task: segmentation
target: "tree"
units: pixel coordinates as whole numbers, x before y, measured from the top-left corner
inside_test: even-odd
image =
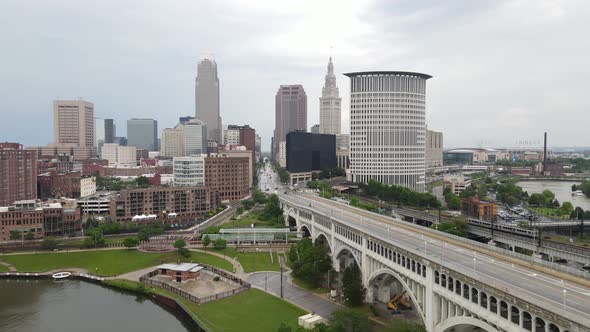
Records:
[[[45,250],[52,250],[57,249],[59,243],[58,242],[58,241],[52,238],[46,238],[41,241],[41,248]]]
[[[10,239],[13,240],[20,240],[21,238],[21,232],[17,230],[11,230],[10,233]]]
[[[183,239],[178,239],[174,241],[173,246],[177,249],[185,248],[186,246],[186,241]]]
[[[331,331],[336,332],[373,332],[373,327],[371,323],[368,318],[368,316],[351,309],[344,309],[342,310],[338,310],[333,312],[330,322]]]
[[[547,189],[542,192],[543,197],[544,195],[547,203],[548,202],[553,201],[554,198],[555,200],[555,194],[551,191]]]
[[[29,231],[29,232],[26,233],[24,237],[26,241],[27,240],[33,240],[35,239],[35,235],[34,233]]]
[[[332,267],[332,262],[329,253],[329,249],[323,244],[316,241],[314,244],[309,237],[298,242],[294,249],[291,249],[289,253],[289,258],[291,262],[291,267],[293,271],[293,275],[297,278],[305,282],[310,286],[315,288],[319,287],[324,280],[328,272]]]
[[[447,207],[452,210],[456,210],[460,209],[461,201],[459,197],[457,195],[451,194],[452,195],[447,202]]]
[[[585,213],[583,209],[582,208],[578,206],[570,213],[570,218],[573,219],[578,219],[580,220],[584,218]]]
[[[140,176],[136,178],[136,182],[138,187],[146,188],[150,186],[150,182],[148,178],[144,176]]]
[[[211,242],[211,240],[209,236],[210,235],[206,235],[203,237],[203,241],[202,243],[204,247],[208,247]]]
[[[358,306],[362,305],[366,292],[362,282],[361,272],[359,268],[355,263],[345,269],[342,280],[342,289],[345,299],[347,305],[354,306]]]
[[[215,240],[213,245],[215,250],[222,250],[226,248],[227,244],[226,240],[222,239],[223,238],[219,238]]]
[[[129,238],[126,238],[122,241],[123,245],[129,249],[135,247],[136,247],[139,245],[139,241],[137,238],[131,237],[127,237]]]
[[[276,219],[276,216],[281,215],[282,215],[283,212],[280,206],[280,203],[277,195],[275,194],[271,194],[273,195],[270,195],[265,205],[265,208],[262,214],[263,219],[268,220]]]
[[[570,215],[574,208],[572,203],[568,201],[564,202],[563,201],[561,208],[560,207],[562,215]]]

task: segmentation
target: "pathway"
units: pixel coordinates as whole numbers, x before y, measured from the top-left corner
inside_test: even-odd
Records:
[[[233,274],[244,280],[245,280],[248,275],[249,274],[245,273],[243,268],[240,263],[236,260],[227,256],[228,255],[221,254],[216,252],[197,249],[190,248],[189,250],[192,251],[208,254],[222,258],[229,262],[233,265],[234,269],[234,271],[230,271],[228,272],[233,272]]]
[[[15,272],[17,271],[15,267],[12,265],[8,263],[0,261],[0,265],[2,265],[8,268],[9,272]]]
[[[290,273],[283,273],[283,291],[284,299],[301,308],[309,312],[314,312],[325,318],[331,317],[332,312],[343,308],[342,306],[322,296],[303,289],[293,285]],[[255,287],[265,291],[274,295],[280,298],[280,287],[281,281],[280,272],[257,272],[249,275],[246,280]]]

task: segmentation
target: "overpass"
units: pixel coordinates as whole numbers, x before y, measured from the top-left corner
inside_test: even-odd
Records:
[[[361,268],[363,284],[367,289],[366,302],[387,302],[394,294],[406,291],[429,332],[458,331],[478,331],[501,332],[515,331],[572,332],[590,331],[590,280],[586,273],[547,262],[538,261],[526,256],[415,225],[396,219],[354,208],[346,205],[312,195],[292,193],[279,195],[287,225],[310,235],[312,239],[326,244],[330,249],[335,269],[339,271],[352,264],[356,264]]]
[[[543,239],[543,233],[535,229],[527,229],[513,225],[503,224],[496,224],[485,221],[473,219],[468,219],[467,224],[467,232],[471,234],[491,240],[497,245],[505,245],[507,249],[523,248],[547,256],[548,261],[556,257],[581,263],[582,264],[590,264],[590,248],[586,248]],[[538,223],[541,225],[546,223]]]

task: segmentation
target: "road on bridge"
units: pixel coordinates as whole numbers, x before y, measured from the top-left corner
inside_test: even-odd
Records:
[[[401,221],[392,218],[351,207],[331,200],[320,198],[314,195],[291,192],[281,197],[288,201],[291,199],[303,206],[309,206],[313,209],[326,215],[330,215],[343,223],[360,230],[371,236],[404,248],[411,248],[412,251],[430,259],[435,258],[448,268],[459,272],[505,292],[537,305],[557,314],[590,327],[590,288],[573,282],[560,280],[553,276],[536,271],[522,266],[509,263],[491,255],[481,254],[450,243],[429,237],[428,233],[424,234]]]

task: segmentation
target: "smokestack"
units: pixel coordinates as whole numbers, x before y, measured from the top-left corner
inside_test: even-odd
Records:
[[[543,175],[544,175],[546,171],[547,161],[547,132],[545,132],[544,135],[544,146],[543,163]]]

